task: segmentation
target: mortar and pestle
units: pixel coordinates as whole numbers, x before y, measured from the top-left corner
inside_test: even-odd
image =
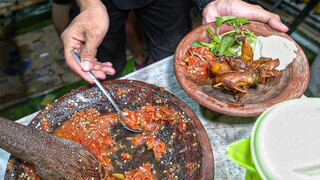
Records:
[[[28,162],[34,165],[39,176],[43,179],[88,179],[99,178],[103,172],[98,166],[98,160],[94,155],[81,145],[75,142],[49,134],[33,128],[29,126],[25,126],[1,117],[0,118],[0,148],[23,160]]]

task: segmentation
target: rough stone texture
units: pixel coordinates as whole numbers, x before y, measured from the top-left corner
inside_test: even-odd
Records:
[[[72,141],[54,136],[33,128],[29,126],[25,126],[15,122],[0,117],[0,147],[10,152],[15,156],[34,164],[40,176],[49,179],[61,179],[73,177],[81,178],[95,176],[99,177],[98,166],[98,162],[94,155],[79,144]],[[9,172],[10,176],[9,179],[13,179],[18,178],[13,176]]]

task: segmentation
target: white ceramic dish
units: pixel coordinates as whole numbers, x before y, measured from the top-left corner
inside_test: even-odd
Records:
[[[253,128],[250,145],[253,159],[258,172],[263,179],[320,179],[320,98],[302,98],[300,99],[295,99],[283,102],[273,106],[264,112],[257,120]]]

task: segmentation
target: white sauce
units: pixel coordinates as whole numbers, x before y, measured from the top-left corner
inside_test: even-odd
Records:
[[[290,64],[296,57],[297,48],[295,44],[289,40],[280,36],[276,35],[272,35],[267,37],[259,36],[256,41],[254,49],[254,55],[253,59],[256,60],[262,57],[275,59],[278,58],[280,62],[280,65],[275,69],[279,70],[282,70],[286,68],[286,66]]]

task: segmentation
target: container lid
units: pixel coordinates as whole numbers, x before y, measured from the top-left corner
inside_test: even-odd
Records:
[[[263,179],[320,179],[320,98],[301,98],[283,102],[273,106],[260,115],[253,128],[250,145],[254,163],[260,175]]]

